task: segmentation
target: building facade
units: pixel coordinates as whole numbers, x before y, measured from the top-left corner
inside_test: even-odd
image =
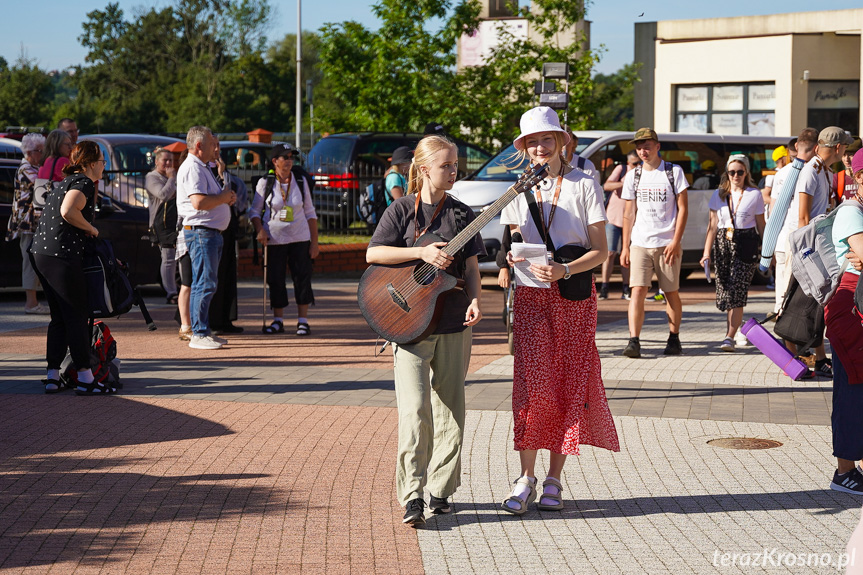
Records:
[[[820,129],[829,125],[837,125],[854,134],[861,134],[860,92],[863,9],[840,10],[712,19],[650,22],[635,24],[635,62],[640,63],[640,82],[635,85],[635,125],[652,126],[658,131],[782,136],[795,134],[808,125]]]

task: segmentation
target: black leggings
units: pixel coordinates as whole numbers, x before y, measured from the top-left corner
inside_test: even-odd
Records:
[[[40,280],[50,308],[51,320],[48,327],[46,356],[48,369],[59,369],[69,349],[76,370],[90,369],[89,342],[90,337],[88,321],[86,284],[81,261],[39,254],[30,254],[31,261]]]
[[[311,284],[312,267],[313,263],[309,253],[310,241],[305,241],[279,245],[269,245],[265,248],[268,252],[267,257],[267,265],[266,280],[270,290],[271,307],[278,309],[287,307],[289,302],[286,287],[286,267],[290,268],[294,289],[294,297],[297,305],[314,304],[314,297]]]

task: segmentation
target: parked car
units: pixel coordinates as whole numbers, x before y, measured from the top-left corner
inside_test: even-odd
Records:
[[[104,176],[100,184],[100,190],[112,199],[121,201],[125,204],[147,207],[149,203],[144,184],[146,174],[154,169],[154,158],[152,153],[156,147],[183,141],[172,137],[139,134],[93,134],[79,137],[80,141],[90,140],[98,143],[106,161]]]
[[[102,193],[99,200],[95,225],[100,230],[100,237],[111,239],[117,257],[129,265],[133,285],[159,284],[160,252],[150,243],[148,233],[148,211],[146,207],[112,199]],[[0,138],[0,226],[5,230],[11,211],[14,194],[14,178],[23,156],[20,150],[20,142]],[[0,288],[21,288],[21,255],[18,241],[7,242],[0,239]]]
[[[309,152],[305,168],[314,175],[316,183],[314,199],[319,220],[325,228],[347,228],[353,222],[359,220],[356,209],[360,190],[382,177],[394,150],[401,146],[415,147],[424,134],[417,133],[350,132],[334,134],[321,139]],[[452,138],[458,146],[459,156],[459,177],[463,177],[483,165],[492,156],[487,151],[457,138]]]
[[[757,185],[764,172],[776,168],[772,158],[772,150],[787,143],[788,138],[735,135],[667,133],[659,135],[662,159],[680,165],[690,185],[702,176],[710,175],[704,168],[712,163],[719,175],[724,167],[726,158],[733,153],[745,153],[750,159],[753,182]],[[478,213],[501,196],[523,171],[527,164],[516,159],[514,146],[510,145],[500,152],[474,173],[455,183],[451,193]],[[585,131],[579,133],[578,153],[592,161],[597,168],[602,182],[608,178],[615,166],[625,162],[626,154],[635,147],[629,143],[633,132]],[[708,202],[714,190],[714,186],[707,189],[690,188],[688,195],[689,214],[682,244],[684,270],[698,269],[704,245],[709,218]],[[500,249],[503,229],[498,215],[480,231],[488,254],[480,263],[480,271],[487,273],[497,273],[495,258]]]

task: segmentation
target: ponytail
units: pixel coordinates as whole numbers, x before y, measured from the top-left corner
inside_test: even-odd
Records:
[[[62,168],[64,175],[69,176],[83,172],[90,165],[100,160],[101,153],[99,147],[95,142],[89,141],[81,141],[73,149],[70,155],[70,163]]]
[[[408,182],[407,195],[421,192],[423,184],[423,177],[420,167],[428,165],[434,155],[441,150],[456,147],[455,143],[443,136],[439,135],[428,135],[421,139],[415,150],[408,177]]]

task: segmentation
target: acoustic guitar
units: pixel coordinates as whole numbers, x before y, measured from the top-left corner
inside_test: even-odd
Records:
[[[421,260],[414,260],[394,265],[371,265],[363,275],[360,281],[357,294],[360,310],[371,329],[386,340],[398,344],[415,343],[424,339],[434,332],[443,310],[443,303],[447,294],[457,289],[463,288],[464,280],[458,279],[442,270]],[[446,253],[455,256],[490,221],[519,194],[530,189],[545,177],[548,167],[544,164],[529,166],[514,184],[504,194],[488,207],[441,249]],[[422,247],[435,242],[446,241],[432,233],[426,233],[413,245]]]

